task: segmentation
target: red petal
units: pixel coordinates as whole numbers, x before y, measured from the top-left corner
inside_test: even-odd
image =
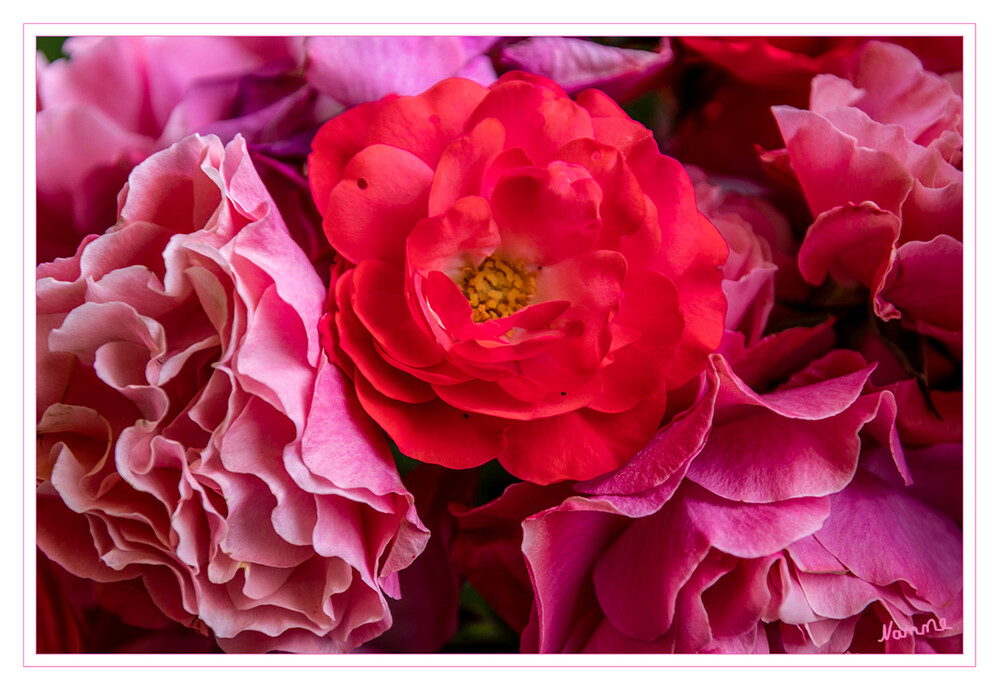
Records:
[[[462,267],[477,266],[491,254],[499,244],[500,236],[487,201],[478,196],[469,196],[457,200],[444,214],[425,219],[415,226],[407,241],[407,256],[411,266],[425,276],[434,271],[441,271],[456,279],[460,278]]]
[[[565,480],[587,480],[618,468],[626,462],[649,441],[659,424],[665,407],[664,394],[654,394],[627,412],[616,414],[605,414],[585,409],[554,417],[524,422],[511,427],[507,433],[508,447],[498,458],[506,469],[519,478],[539,484],[548,484]]]
[[[436,168],[442,152],[453,140],[469,131],[471,124],[468,117],[487,93],[486,88],[472,81],[461,78],[451,78],[442,81],[418,96],[397,98],[375,112],[368,134],[368,144],[385,143],[411,152],[432,168]]]
[[[521,73],[511,76],[506,75],[490,88],[489,92],[472,115],[471,122],[477,123],[487,118],[495,118],[504,126],[507,135],[505,148],[522,148],[535,164],[544,164],[551,160],[554,152],[562,144],[577,138],[593,136],[593,127],[588,113],[567,97],[561,89],[548,80]],[[525,113],[532,114],[525,118]]]
[[[356,315],[387,353],[396,360],[412,367],[428,367],[443,361],[445,354],[443,348],[422,324],[418,324],[412,317],[406,298],[403,271],[382,262],[372,260],[361,263],[353,272],[353,288],[352,301]]]
[[[556,161],[543,168],[524,168],[513,171],[501,179],[493,192],[492,207],[502,238],[501,250],[505,255],[521,260],[530,265],[549,265],[591,249],[597,240],[602,227],[599,210],[603,194],[599,185],[582,166]]]
[[[374,113],[388,101],[397,97],[391,94],[381,101],[363,104],[349,110],[330,120],[320,128],[312,142],[312,152],[308,159],[308,176],[313,197],[321,215],[325,215],[330,193],[343,177],[345,167],[350,159],[364,147],[367,131]]]
[[[444,151],[437,165],[429,201],[429,215],[435,216],[445,212],[449,208],[461,197],[480,195],[484,176],[488,167],[504,148],[505,133],[503,127],[497,120],[490,118],[478,123],[469,135],[455,140]]]
[[[357,264],[366,259],[376,258],[398,266],[403,266],[406,238],[416,223],[426,216],[428,195],[434,172],[423,161],[407,151],[384,145],[371,145],[355,155],[346,166],[343,178],[329,194],[329,204],[323,219],[323,229],[334,248],[351,262]]]
[[[496,418],[458,410],[437,399],[419,404],[406,404],[383,396],[364,379],[359,377],[356,381],[358,397],[365,409],[381,426],[404,454],[422,461],[455,469],[465,469],[481,465],[499,455],[505,446],[503,431],[511,422]]]

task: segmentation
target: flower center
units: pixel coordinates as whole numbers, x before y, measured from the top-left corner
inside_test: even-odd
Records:
[[[476,323],[508,316],[528,305],[535,291],[535,273],[526,269],[522,261],[511,262],[491,256],[483,261],[478,267],[466,267],[462,269],[462,275],[459,286],[468,299],[473,311],[473,319]]]

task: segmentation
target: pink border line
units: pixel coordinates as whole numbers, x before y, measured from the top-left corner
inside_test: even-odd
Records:
[[[973,662],[969,664],[906,665],[902,664],[735,664],[718,666],[709,664],[601,664],[597,665],[543,664],[296,664],[285,665],[267,663],[253,664],[27,664],[28,640],[22,634],[22,668],[272,668],[368,669],[373,668],[426,668],[430,669],[501,668],[531,669],[540,668],[625,668],[648,669],[677,668],[764,668],[796,669],[823,668],[978,668],[978,618],[977,614],[978,552],[978,500],[977,481],[972,481],[975,501],[973,519],[975,527],[973,550],[975,579],[974,598],[976,607]],[[972,258],[975,276],[972,313],[975,330],[974,370],[978,371],[977,253],[978,163],[978,130],[977,73],[978,59],[977,22],[835,22],[836,26],[895,27],[924,26],[970,27],[974,43],[973,60],[976,68],[973,89],[976,96],[974,109],[975,117],[974,203],[972,213],[976,251]],[[395,26],[477,26],[486,27],[498,24],[510,26],[635,26],[640,23],[624,22],[401,22]],[[25,497],[22,492],[22,632],[26,630],[27,606],[26,513]],[[973,477],[977,480],[978,392],[976,385],[973,396],[973,416],[975,428],[972,468]],[[28,183],[25,178],[22,189],[22,259],[26,259],[26,204],[24,198]],[[806,22],[736,22],[737,26],[816,26]],[[49,27],[53,22],[24,22],[22,26],[22,54],[26,53],[29,27]],[[26,270],[22,260],[22,293],[21,315],[22,333],[26,330],[25,288]],[[382,26],[385,22],[330,22],[313,26]],[[74,22],[73,26],[135,26],[135,22]],[[27,135],[27,123],[24,119],[27,70],[22,70],[22,132]],[[27,469],[27,439],[22,435],[22,490],[25,485]],[[657,22],[656,25],[683,26],[706,26],[719,24],[714,22]],[[27,392],[26,353],[22,348],[22,401]],[[286,26],[292,23],[244,22],[225,26]],[[169,22],[163,26],[205,26],[195,22]],[[26,136],[22,140],[22,171],[27,163]],[[22,434],[26,425],[28,407],[22,406]],[[730,655],[725,658],[746,657],[760,658],[755,655]],[[517,655],[495,655],[499,658],[517,658]],[[377,657],[399,658],[386,653]]]

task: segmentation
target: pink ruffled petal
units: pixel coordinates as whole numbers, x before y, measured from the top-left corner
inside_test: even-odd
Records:
[[[875,414],[877,402],[857,399],[869,371],[813,385],[789,389],[760,399],[743,387],[720,358],[716,356],[712,361],[722,386],[716,406],[714,427],[704,449],[688,470],[688,477],[715,493],[729,499],[756,502],[780,501],[795,497],[828,495],[845,487],[854,474],[860,447],[859,431]]]

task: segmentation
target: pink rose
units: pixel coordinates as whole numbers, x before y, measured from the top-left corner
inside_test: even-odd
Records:
[[[915,330],[940,337],[950,344],[959,343],[961,303],[961,257],[963,172],[951,163],[961,160],[961,100],[948,81],[923,70],[915,56],[899,46],[871,41],[858,51],[852,81],[825,74],[814,79],[809,111],[781,106],[773,109],[787,147],[786,152],[814,218],[798,257],[803,277],[817,285],[828,275],[846,285],[859,284],[871,290],[876,313],[884,320],[898,319],[905,313]]]
[[[103,235],[86,237],[75,256],[37,267],[38,544],[50,558],[78,576],[117,584],[106,594],[108,605],[133,613],[144,610],[213,634],[226,651],[347,651],[383,632],[391,623],[385,596],[399,596],[398,575],[422,550],[428,536],[394,467],[386,443],[358,409],[339,372],[323,358],[316,328],[326,290],[307,259],[289,236],[239,137],[224,147],[216,137],[194,135],[145,161],[133,171],[120,197],[118,222]]]
[[[294,70],[301,56],[301,38],[183,37],[87,37],[69,39],[64,46],[69,58],[38,66],[37,159],[38,261],[73,255],[80,240],[89,233],[101,233],[115,221],[115,197],[133,167],[149,155],[196,131],[214,131],[213,124],[261,107],[244,102],[233,108],[238,83],[265,80],[264,75]],[[228,141],[238,130],[253,138],[245,123],[234,131],[216,131]],[[274,112],[264,114],[274,121]]]
[[[454,551],[457,566],[522,635],[521,651],[606,653],[959,651],[962,626],[961,529],[954,519],[955,483],[949,478],[955,459],[953,447],[915,454],[904,453],[894,427],[895,399],[869,386],[870,367],[856,352],[828,349],[832,329],[825,325],[781,332],[745,349],[726,344],[734,362],[713,354],[703,395],[622,468],[590,481],[552,487],[512,486],[496,501],[476,509],[456,511],[461,529]],[[883,625],[911,633],[879,644]],[[499,581],[489,573],[507,571],[514,575]]]
[[[963,174],[961,170],[963,103],[956,82],[925,70],[915,55],[897,45],[872,41],[857,49],[849,58],[845,78],[824,74],[813,79],[809,110],[779,107],[773,109],[787,148],[774,154],[788,161],[814,218],[799,250],[798,263],[803,278],[816,286],[828,280],[845,299],[868,299],[877,319],[855,330],[853,343],[869,360],[881,363],[874,381],[907,402],[900,408],[899,433],[915,432],[924,444],[956,440],[944,427],[961,427],[960,388],[963,328]]]
[[[716,229],[698,212],[690,180],[678,162],[661,155],[650,133],[599,91],[584,91],[575,102],[549,79],[511,71],[487,88],[465,79],[448,79],[416,97],[390,97],[354,108],[328,122],[317,134],[309,161],[311,186],[330,242],[344,260],[331,287],[330,312],[322,324],[332,354],[353,379],[362,405],[409,457],[457,469],[476,467],[496,458],[515,476],[538,484],[594,477],[624,464],[660,426],[668,392],[696,378],[721,338],[725,306],[720,284],[726,248]]]

